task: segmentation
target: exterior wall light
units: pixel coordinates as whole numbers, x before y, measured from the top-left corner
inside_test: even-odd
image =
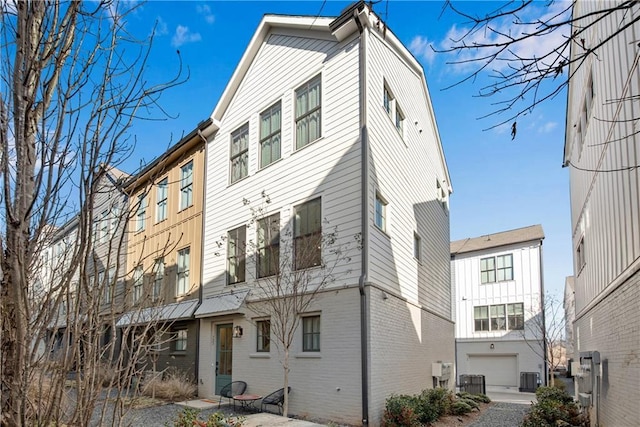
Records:
[[[238,326],[234,326],[233,331],[233,336],[234,338],[238,338],[242,337],[243,333],[243,329],[242,327],[237,325]]]

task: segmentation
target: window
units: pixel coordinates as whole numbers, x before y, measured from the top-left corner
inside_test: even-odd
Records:
[[[375,224],[381,231],[386,231],[386,209],[387,203],[382,197],[379,193],[376,193],[375,202]]]
[[[294,208],[294,261],[296,270],[317,266],[321,264],[322,258],[322,235],[321,212],[321,199],[317,198],[303,204],[299,205]]]
[[[120,221],[120,217],[121,213],[120,208],[117,206],[112,206],[111,209],[110,213],[111,221],[109,233],[109,238],[113,238],[115,235]]]
[[[523,303],[516,303],[514,304],[507,304],[508,330],[524,330],[524,316]]]
[[[245,254],[246,232],[246,226],[242,226],[228,232],[227,261],[227,275],[228,273],[227,285],[243,282],[245,281]]]
[[[167,210],[168,188],[168,178],[165,178],[159,182],[157,186],[156,197],[157,201],[156,212],[156,221],[159,222],[167,218]]]
[[[103,295],[103,300],[105,304],[109,304],[113,301],[114,289],[115,285],[114,281],[115,277],[115,267],[112,267],[107,271],[106,280],[105,282],[105,272],[100,272],[98,276],[99,285],[102,285],[104,290]]]
[[[319,75],[314,78],[297,89],[295,93],[295,111],[296,133],[296,149],[300,149],[317,139],[321,137],[321,76]]]
[[[580,239],[580,240],[576,249],[576,271],[578,275],[582,269],[586,264],[585,253],[585,240],[583,235]]]
[[[275,214],[257,221],[257,277],[260,278],[270,276],[277,274],[279,269],[280,214]]]
[[[256,348],[257,352],[270,352],[270,320],[256,321],[257,331],[257,346]]]
[[[474,307],[474,331],[489,331],[489,325],[488,306],[481,306],[479,307]]]
[[[439,179],[436,179],[437,198],[440,202],[444,210],[448,209],[447,194],[445,191],[444,186],[440,181]]]
[[[145,229],[146,209],[146,199],[145,195],[138,195],[138,204],[136,216],[136,230],[137,232],[141,231]]]
[[[278,102],[260,115],[260,167],[262,168],[272,163],[280,158],[281,146],[281,102]]]
[[[140,301],[142,297],[143,287],[143,266],[137,266],[134,271],[133,278],[133,300],[134,304]]]
[[[316,316],[311,316],[303,317],[303,352],[316,352],[320,351],[320,315]]]
[[[110,222],[109,217],[109,211],[102,211],[100,218],[100,224],[98,240],[99,243],[103,243],[107,241],[109,233]]]
[[[384,108],[389,115],[393,114],[392,113],[392,107],[394,99],[386,85],[385,84],[383,91],[383,104]]]
[[[193,204],[193,161],[190,162],[181,167],[181,185],[180,183],[181,191],[180,206],[180,210],[187,208]]]
[[[400,108],[396,102],[395,121],[395,125],[401,136],[403,137],[405,116]]]
[[[231,184],[247,176],[248,174],[248,150],[249,128],[249,124],[246,123],[231,134],[230,175]]]
[[[492,331],[501,330],[506,330],[506,326],[505,305],[491,305],[490,308],[490,317],[491,319],[490,324],[490,328]]]
[[[155,260],[153,274],[154,272],[154,279],[152,293],[152,300],[156,301],[160,299],[162,291],[162,287],[164,279],[164,269],[165,267],[164,262],[164,258],[159,258]]]
[[[183,329],[181,330],[176,331],[175,335],[174,344],[174,350],[177,351],[186,351],[187,349],[187,329]]]
[[[508,254],[495,257],[482,258],[480,261],[481,279],[481,283],[491,283],[510,280],[513,280],[513,259],[512,254]]]
[[[415,232],[414,234],[414,258],[419,261],[421,260],[421,239]]]
[[[474,329],[476,332],[483,331],[524,330],[524,316],[523,303],[514,303],[512,304],[502,304],[487,306],[482,306],[474,307]]]
[[[176,292],[177,296],[183,295],[187,293],[189,288],[188,283],[189,279],[190,259],[190,248],[188,247],[178,251],[178,262]]]

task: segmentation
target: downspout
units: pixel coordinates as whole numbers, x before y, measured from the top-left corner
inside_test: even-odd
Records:
[[[548,360],[548,352],[546,337],[547,339],[546,328],[545,302],[544,287],[543,264],[542,243],[541,239],[539,249],[540,282],[541,302],[542,326],[543,324],[542,332],[544,361],[543,368],[545,380],[543,385],[548,386],[549,376],[547,358]]]
[[[368,391],[369,387],[368,374],[368,342],[367,301],[365,287],[368,271],[368,192],[369,158],[367,125],[366,68],[366,33],[358,16],[358,11],[356,8],[353,18],[360,34],[359,53],[359,119],[361,150],[361,237],[362,241],[361,262],[361,274],[359,278],[360,310],[361,345],[361,384],[362,406],[362,425],[366,427],[369,423],[369,406]]]

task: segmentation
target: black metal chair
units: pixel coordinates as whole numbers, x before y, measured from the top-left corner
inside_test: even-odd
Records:
[[[264,412],[265,405],[277,406],[281,416],[284,402],[284,388],[282,388],[264,397],[261,404],[261,411]],[[291,394],[291,387],[288,387],[288,393]]]
[[[226,385],[221,389],[220,394],[219,409],[223,398],[227,398],[230,402],[233,401],[235,407],[235,401],[233,400],[233,396],[242,395],[245,391],[247,387],[247,383],[243,381],[235,381]]]

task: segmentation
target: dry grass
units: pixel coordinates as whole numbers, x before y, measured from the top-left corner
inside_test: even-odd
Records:
[[[196,386],[185,373],[177,370],[173,370],[165,373],[163,380],[157,377],[152,379],[145,384],[142,390],[143,395],[171,401],[175,401],[186,400],[194,396],[197,390]]]

